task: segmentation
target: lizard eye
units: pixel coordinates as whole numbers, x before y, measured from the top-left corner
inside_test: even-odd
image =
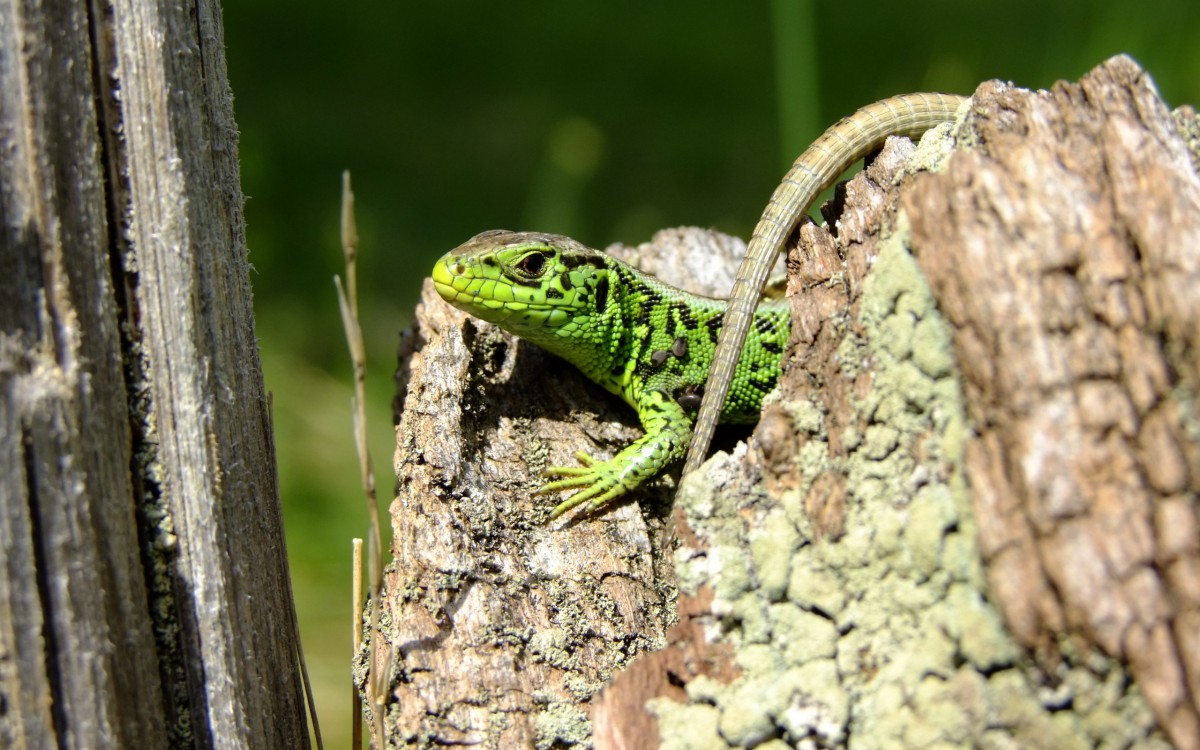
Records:
[[[539,277],[545,268],[545,255],[535,252],[527,255],[518,262],[517,266],[520,271],[530,277]]]

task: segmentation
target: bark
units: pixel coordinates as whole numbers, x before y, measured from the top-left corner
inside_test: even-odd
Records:
[[[1113,58],[1077,83],[1037,93],[994,82],[982,85],[958,121],[913,144],[896,138],[826,208],[827,228],[804,224],[788,256],[794,329],[783,384],[748,443],[716,456],[684,483],[675,501],[673,562],[680,592],[677,618],[661,649],[626,668],[600,694],[557,699],[580,716],[587,707],[595,747],[908,747],[947,744],[999,747],[1200,747],[1197,729],[1200,456],[1196,409],[1200,200],[1194,113],[1165,109],[1147,76],[1129,58]],[[468,364],[445,390],[491,400],[488,411],[446,415],[461,403],[440,402],[440,443],[456,445],[428,466],[430,480],[418,486],[403,473],[421,454],[405,447],[418,383],[416,359],[400,431],[401,490],[394,509],[400,565],[392,584],[419,576],[407,547],[428,543],[416,526],[437,517],[461,539],[480,539],[482,526],[454,505],[466,497],[485,498],[497,466],[488,452],[506,418],[579,425],[582,409],[609,408],[607,399],[544,397],[575,374],[525,372],[491,383]],[[437,679],[456,679],[458,654],[431,655],[448,638],[479,638],[445,605],[422,645],[402,647],[393,723],[397,738],[420,743],[411,718],[423,708],[411,686],[436,679],[412,667],[437,663]],[[534,525],[535,545],[493,524],[486,551],[459,544],[454,564],[475,571],[488,564],[483,552],[506,546],[535,561],[539,544],[575,545],[571,533],[605,534],[607,549],[618,549],[636,515],[627,505],[549,535]],[[514,492],[503,503],[526,503],[539,465],[513,466]],[[500,363],[492,332],[462,340],[469,356]],[[408,584],[388,601],[394,625],[418,616],[396,596],[434,590]],[[492,638],[489,667],[531,653]],[[533,391],[534,402],[511,400],[499,383]],[[427,330],[421,356],[448,334]],[[587,568],[563,563],[561,575],[578,579]],[[505,621],[513,608],[496,602],[490,616]],[[551,445],[557,462],[576,445]],[[523,735],[550,747],[555,735]],[[542,637],[534,622],[522,643]],[[497,739],[477,723],[479,742]]]
[[[0,532],[5,570],[0,579],[0,747],[299,747],[308,742],[294,656],[296,650],[268,413],[255,342],[237,167],[236,133],[224,65],[219,10],[215,5],[26,3],[0,1],[0,254]]]

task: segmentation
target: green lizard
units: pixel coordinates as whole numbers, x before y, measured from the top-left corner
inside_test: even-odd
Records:
[[[476,236],[437,261],[431,276],[441,298],[470,314],[495,324],[571,362],[589,378],[635,407],[646,434],[608,461],[596,461],[584,453],[577,454],[583,467],[550,467],[541,493],[572,489],[580,490],[553,510],[551,520],[586,501],[589,513],[640,485],[684,457],[727,303],[679,290],[616,259],[559,235],[490,231]],[[789,334],[789,311],[783,302],[766,302],[758,307],[721,416],[723,422],[757,422],[763,398],[778,382],[782,352]]]
[[[778,302],[756,304],[774,257],[817,195],[848,167],[893,134],[914,136],[953,117],[963,98],[939,94],[911,94],[871,104],[830,128],[799,158],[775,192],[755,230],[729,303],[688,293],[665,284],[613,258],[559,235],[497,231],[481,233],[438,260],[431,275],[442,299],[565,358],[593,380],[635,407],[646,434],[607,461],[596,461],[583,452],[577,454],[582,467],[550,467],[540,493],[579,490],[552,510],[551,520],[584,503],[589,513],[644,483],[687,454],[685,472],[697,465],[706,451],[716,422],[757,422],[762,399],[776,384],[789,327],[787,308]]]

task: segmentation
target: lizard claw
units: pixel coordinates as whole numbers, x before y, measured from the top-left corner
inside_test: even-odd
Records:
[[[575,454],[583,467],[551,467],[545,472],[549,482],[540,488],[539,494],[565,490],[579,490],[552,510],[550,516],[552,520],[583,504],[587,514],[595,511],[657,476],[669,463],[683,457],[691,433],[689,417],[675,401],[662,391],[652,391],[643,397],[644,404],[638,411],[644,412],[642,420],[646,433],[607,461],[597,461],[583,451]]]
[[[546,469],[545,475],[552,479],[537,490],[536,494],[543,495],[563,490],[580,489],[553,509],[548,520],[552,521],[581,504],[587,503],[584,513],[589,513],[601,507],[616,497],[624,493],[627,489],[616,479],[617,473],[606,461],[597,461],[584,451],[578,451],[574,456],[584,465],[576,467],[553,466]]]
[[[573,455],[584,466],[550,466],[544,472],[547,477],[581,477],[586,476],[595,471],[596,467],[604,464],[606,462],[599,462],[584,451],[580,450]],[[548,483],[537,490],[537,494],[546,494],[561,489],[567,489],[582,486],[591,482],[578,482],[572,479],[560,479]]]

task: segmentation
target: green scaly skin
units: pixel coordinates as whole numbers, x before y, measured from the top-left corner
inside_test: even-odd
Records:
[[[551,512],[551,520],[586,502],[585,512],[592,512],[652,479],[686,454],[727,303],[679,290],[601,252],[586,247],[566,237],[547,234],[492,231],[478,235],[438,260],[431,275],[440,296],[456,307],[496,325],[571,362],[592,380],[635,407],[646,434],[605,462],[579,452],[580,467],[550,467],[541,493],[578,490]],[[756,423],[763,399],[778,383],[782,350],[790,332],[787,306],[770,302],[759,305],[721,413],[721,422]]]

